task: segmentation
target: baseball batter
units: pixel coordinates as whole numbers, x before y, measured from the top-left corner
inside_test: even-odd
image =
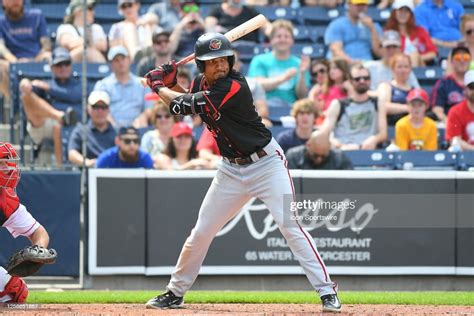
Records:
[[[37,245],[47,247],[49,243],[49,235],[43,226],[39,224],[27,210],[25,206],[20,203],[15,191],[15,188],[20,179],[20,171],[17,165],[19,158],[12,145],[8,143],[0,142],[0,224],[8,230],[13,237],[24,236],[30,240],[32,245]],[[0,303],[10,302],[19,303],[24,302],[28,295],[28,290],[24,281],[19,277],[9,275],[3,267],[0,267]]]
[[[299,225],[284,225],[284,212],[291,211],[284,208],[284,195],[294,194],[294,187],[287,166],[287,162],[281,148],[264,125],[254,106],[252,96],[246,81],[242,75],[232,69],[234,61],[234,53],[227,38],[220,33],[206,33],[199,38],[195,45],[196,63],[201,74],[194,78],[189,93],[176,84],[176,65],[173,61],[149,72],[146,76],[148,85],[170,106],[171,113],[175,115],[186,115],[199,114],[217,141],[223,160],[201,206],[197,222],[183,247],[166,292],[151,299],[146,303],[146,308],[175,308],[183,305],[183,297],[195,280],[211,243],[214,237],[251,197],[257,197],[265,203],[295,256],[299,261],[311,284],[321,297],[324,311],[340,312],[342,306],[336,294],[337,284],[332,282],[325,266],[316,248],[313,238]]]

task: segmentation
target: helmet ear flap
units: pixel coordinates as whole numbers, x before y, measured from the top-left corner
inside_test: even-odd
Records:
[[[228,56],[229,69],[232,70],[235,62],[235,55],[231,55],[233,56]]]
[[[195,62],[200,73],[204,73],[205,69],[205,62],[203,61],[201,61],[197,59],[195,59]]]

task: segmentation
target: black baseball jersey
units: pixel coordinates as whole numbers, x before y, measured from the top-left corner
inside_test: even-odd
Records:
[[[197,111],[215,138],[222,155],[231,158],[247,156],[261,149],[270,142],[272,136],[270,131],[265,127],[253,103],[251,92],[244,77],[239,73],[232,70],[227,77],[217,80],[212,86],[208,86],[202,74],[197,76],[193,81],[190,90],[193,95],[192,101],[196,104],[196,109],[201,107],[202,111]]]

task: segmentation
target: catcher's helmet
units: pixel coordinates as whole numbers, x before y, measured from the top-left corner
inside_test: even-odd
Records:
[[[0,162],[7,162],[0,165],[0,187],[15,189],[20,179],[20,170],[17,164],[20,159],[13,146],[9,143],[4,142],[0,142]]]
[[[195,45],[195,55],[196,63],[198,68],[201,73],[205,71],[205,65],[204,61],[227,56],[229,64],[229,68],[232,69],[234,62],[234,52],[232,49],[230,41],[222,34],[214,32],[210,32],[204,34],[199,37]]]

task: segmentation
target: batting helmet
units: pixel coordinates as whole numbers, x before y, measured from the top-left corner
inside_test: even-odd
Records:
[[[17,164],[20,159],[18,155],[13,147],[10,143],[0,142],[0,187],[15,189],[20,179],[20,170]]]
[[[205,68],[205,61],[221,57],[228,57],[229,68],[232,69],[234,62],[234,52],[232,49],[230,41],[222,34],[214,32],[210,32],[204,34],[199,37],[195,45],[195,57],[197,66],[200,72],[204,72]]]

